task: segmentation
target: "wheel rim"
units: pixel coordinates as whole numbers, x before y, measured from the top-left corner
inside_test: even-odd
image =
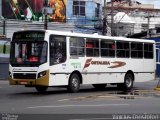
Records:
[[[77,88],[78,86],[78,80],[75,76],[72,80],[72,86],[73,88]]]
[[[132,80],[131,76],[128,76],[126,79],[126,83],[127,87],[130,87],[132,84]]]

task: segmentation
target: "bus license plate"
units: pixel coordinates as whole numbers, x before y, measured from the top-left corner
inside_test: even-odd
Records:
[[[26,81],[21,81],[20,84],[23,85],[27,85],[29,83]]]

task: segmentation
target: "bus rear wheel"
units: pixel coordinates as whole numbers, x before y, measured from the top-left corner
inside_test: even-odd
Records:
[[[42,93],[46,92],[46,91],[48,87],[46,86],[35,86],[36,90],[40,93]]]
[[[123,90],[131,90],[133,87],[133,81],[134,83],[133,75],[131,73],[127,73],[125,76],[124,81],[124,83],[121,83],[117,84],[117,87]]]
[[[92,86],[96,89],[101,90],[106,89],[104,88],[108,85],[106,84],[93,84]]]
[[[74,73],[75,74],[72,74],[69,80],[68,89],[69,92],[74,93],[78,92],[79,91],[80,83],[80,79],[79,75]]]

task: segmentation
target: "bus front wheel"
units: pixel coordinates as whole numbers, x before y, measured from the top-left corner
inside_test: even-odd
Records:
[[[69,80],[68,89],[69,92],[74,93],[78,92],[79,91],[80,83],[80,79],[79,75],[74,73],[75,74],[72,74]]]
[[[46,92],[46,91],[48,87],[46,86],[35,86],[36,90],[40,93],[42,93]]]

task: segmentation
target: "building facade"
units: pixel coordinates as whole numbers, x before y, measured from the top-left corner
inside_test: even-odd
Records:
[[[22,19],[30,21],[39,21],[43,20],[43,15],[44,7],[49,7],[52,11],[52,13],[48,14],[48,18],[50,22],[75,22],[75,20],[79,22],[81,21],[85,22],[85,20],[91,20],[93,21],[99,19],[101,11],[102,11],[102,6],[101,1],[103,0],[48,0],[47,4],[45,1],[47,0],[2,0],[2,14],[4,18],[11,19]]]
[[[134,0],[115,0],[115,1],[111,3],[111,2],[106,3],[106,9],[108,18],[107,22],[108,21],[110,28],[112,25],[111,32],[112,30],[112,35],[121,36],[125,36],[129,34],[133,34],[138,33],[143,31],[147,31],[149,29],[153,29],[160,26],[160,9],[154,9],[154,5],[150,4],[143,4]],[[116,21],[115,17],[118,13],[122,13],[121,12],[125,13],[125,14],[121,16],[122,17],[118,19],[118,22],[114,22]],[[130,19],[131,20],[127,20],[126,19],[124,23],[125,15],[127,15]],[[132,20],[132,24],[131,22]]]
[[[44,19],[45,21],[44,13],[44,9],[48,8],[50,12],[49,12],[47,16],[48,20],[48,29],[55,30],[64,30],[76,32],[87,33],[94,33],[96,32],[101,33],[101,30],[98,30],[94,27],[101,18],[102,10],[102,1],[104,0],[0,0],[2,3],[2,16],[7,19],[6,26],[6,33],[7,37],[11,37],[14,31],[20,30],[23,29],[44,29]],[[13,25],[17,25],[14,28]],[[44,1],[48,1],[47,3]]]
[[[102,7],[101,0],[68,0],[66,16],[67,16],[68,20],[71,20],[69,19],[73,20],[77,19],[78,20],[87,20],[88,23],[88,20],[92,20],[93,21],[99,19],[101,17],[100,13],[101,15]]]

